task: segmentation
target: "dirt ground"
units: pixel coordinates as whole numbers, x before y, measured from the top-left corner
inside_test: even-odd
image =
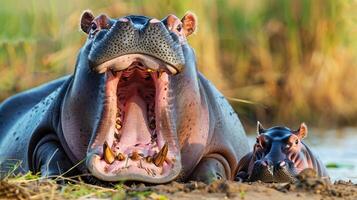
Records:
[[[60,185],[52,181],[44,180],[12,180],[0,182],[0,199],[155,199],[159,200],[170,199],[186,199],[190,200],[211,199],[227,199],[258,200],[262,199],[279,200],[295,199],[314,200],[344,199],[357,200],[357,184],[351,182],[339,181],[332,184],[308,174],[301,174],[295,183],[274,183],[268,184],[259,182],[249,183],[243,183],[227,181],[217,181],[208,185],[201,182],[178,183],[174,182],[168,184],[152,186],[147,186],[140,184],[114,186],[110,188],[90,185],[82,182]]]
[[[243,183],[220,181],[207,185],[195,182],[184,184],[173,183],[168,185],[155,186],[153,190],[159,194],[163,194],[170,199],[187,199],[191,200],[210,199],[228,199],[261,200],[272,199],[276,200],[297,199],[321,200],[324,199],[357,199],[357,185],[353,185],[352,183],[340,182],[330,185],[326,185],[319,181],[313,181],[311,180],[303,183],[289,184],[281,184]]]

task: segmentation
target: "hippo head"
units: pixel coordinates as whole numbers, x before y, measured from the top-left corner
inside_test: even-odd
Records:
[[[307,136],[307,126],[303,123],[301,124],[299,129],[295,131],[285,127],[273,127],[265,130],[258,121],[257,130],[258,135],[254,146],[252,158],[249,171],[250,177],[248,178],[252,181],[260,180],[264,182],[291,182],[295,180],[295,176],[307,167],[306,155],[304,155],[304,151],[302,151],[305,147],[301,140]]]
[[[199,93],[194,53],[192,49],[187,42],[186,37],[192,34],[196,27],[196,18],[194,14],[188,12],[181,20],[172,14],[161,20],[142,16],[131,15],[116,19],[112,19],[103,14],[96,17],[89,11],[85,11],[81,18],[81,28],[88,36],[87,40],[78,57],[75,73],[70,87],[65,98],[62,113],[62,127],[63,137],[67,146],[66,152],[73,162],[85,161],[85,167],[96,178],[105,181],[121,181],[126,180],[159,183],[171,181],[179,175],[182,169],[181,149],[182,137],[181,133],[183,128],[195,131],[202,127],[191,127],[195,122],[187,125],[185,119],[195,115],[191,113],[199,109]],[[186,109],[189,104],[193,107]],[[184,168],[191,168],[189,164]]]

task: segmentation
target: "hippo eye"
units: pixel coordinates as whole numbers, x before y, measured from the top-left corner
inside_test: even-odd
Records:
[[[265,143],[269,144],[268,143],[271,141],[269,139],[265,139]]]
[[[91,31],[95,31],[97,28],[97,27],[96,23],[92,22],[91,25]]]
[[[182,26],[183,25],[179,24],[176,29],[179,33],[182,29]]]
[[[295,140],[295,141],[296,146],[299,142],[298,140]]]

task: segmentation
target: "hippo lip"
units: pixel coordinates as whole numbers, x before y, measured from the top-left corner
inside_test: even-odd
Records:
[[[179,71],[178,67],[175,66],[167,63],[162,60],[149,55],[141,54],[127,54],[129,55],[125,55],[119,56],[115,58],[105,62],[95,67],[93,69],[99,73],[103,73],[107,71],[108,71],[108,69],[116,71],[120,71],[128,68],[133,65],[131,64],[134,62],[140,63],[147,68],[156,71],[165,71],[171,74],[177,74]]]
[[[142,54],[130,54],[125,56],[121,56],[106,62],[97,66],[98,73],[106,73],[106,79],[105,96],[103,112],[93,142],[88,148],[87,161],[87,166],[94,176],[105,181],[121,181],[125,180],[151,182],[152,183],[161,183],[170,181],[179,175],[181,170],[180,153],[178,147],[177,136],[171,114],[171,92],[169,88],[169,75],[175,73],[174,68],[169,69],[164,62],[156,58]]]

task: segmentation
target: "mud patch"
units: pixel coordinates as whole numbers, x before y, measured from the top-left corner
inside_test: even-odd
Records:
[[[308,169],[302,172],[297,178],[298,179],[296,183],[276,184],[269,185],[273,188],[277,190],[285,193],[292,192],[306,192],[320,195],[324,197],[336,197],[346,199],[357,199],[357,185],[352,183],[350,180],[349,182],[343,181],[337,181],[333,184],[330,183],[329,180],[318,178],[315,171]]]
[[[194,182],[184,183],[172,182],[167,184],[157,185],[133,184],[129,185],[121,184],[112,185],[111,187],[103,187],[96,185],[90,185],[77,180],[73,180],[65,179],[70,182],[63,184],[58,184],[53,180],[37,178],[29,180],[27,179],[11,179],[4,181],[0,181],[0,199],[161,199],[159,200],[172,199],[202,200],[205,199],[237,199],[251,200],[270,199],[278,200],[295,199],[311,199],[315,200],[328,199],[344,199],[353,200],[357,199],[357,185],[351,182],[339,181],[332,184],[325,180],[318,178],[310,170],[300,174],[295,183],[272,184],[268,184],[260,182],[248,183],[244,183],[228,181],[217,181],[210,184],[206,184],[201,182]]]

